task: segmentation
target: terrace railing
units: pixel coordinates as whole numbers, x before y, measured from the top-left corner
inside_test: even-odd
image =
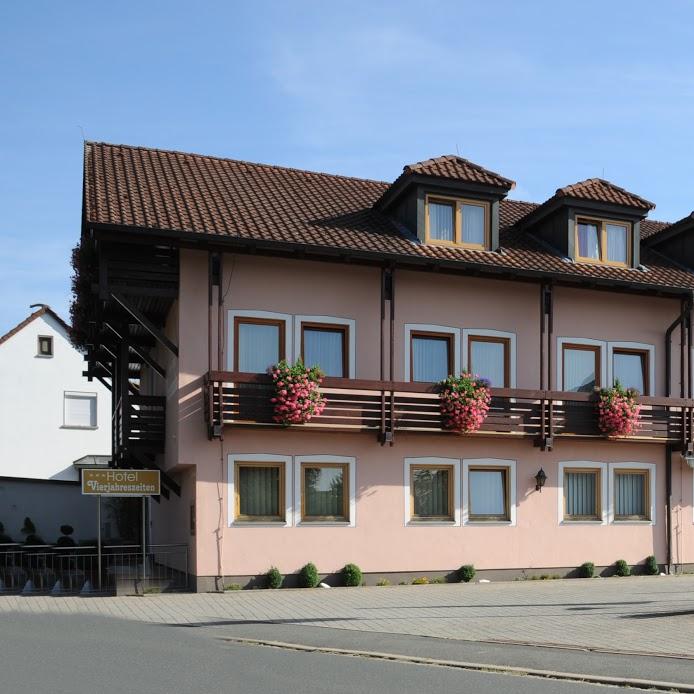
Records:
[[[376,432],[382,443],[392,443],[396,432],[449,433],[443,427],[436,384],[401,382],[388,382],[325,377],[321,387],[328,403],[322,414],[300,427],[310,429]],[[603,437],[598,426],[597,393],[580,393],[538,390],[493,388],[489,414],[480,430],[472,435],[529,438],[542,448],[551,448],[555,437]],[[273,422],[272,385],[269,375],[234,372],[212,371],[206,377],[205,410],[210,436],[220,436],[223,426],[279,426]],[[639,397],[642,406],[639,431],[628,439],[635,441],[667,443],[684,446],[692,440],[694,400],[656,397]]]

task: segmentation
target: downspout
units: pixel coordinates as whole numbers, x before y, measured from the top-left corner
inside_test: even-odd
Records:
[[[390,353],[389,357],[390,363],[390,372],[389,370],[391,385],[394,381],[394,365],[395,343],[395,289],[394,268],[391,267],[390,272]],[[390,446],[393,446],[394,441],[395,411],[395,397],[394,392],[391,387],[390,396]]]
[[[543,282],[540,286],[540,303],[539,301],[540,314],[540,389],[545,391],[545,308],[545,292],[546,286]]]

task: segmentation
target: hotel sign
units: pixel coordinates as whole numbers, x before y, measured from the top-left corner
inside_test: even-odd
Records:
[[[161,494],[159,470],[95,469],[82,469],[82,494],[94,495],[130,497],[157,495]]]

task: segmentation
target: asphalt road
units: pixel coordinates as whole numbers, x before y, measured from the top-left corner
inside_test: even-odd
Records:
[[[638,690],[491,673],[314,653],[304,653],[257,646],[241,645],[223,640],[224,633],[212,627],[196,628],[145,624],[98,617],[11,613],[3,616],[0,626],[0,694],[107,694],[145,692],[149,694],[170,694],[178,692],[189,694],[326,694],[382,694],[414,694],[459,691],[469,694],[557,694],[626,693]],[[275,635],[277,640],[289,641],[289,632]]]

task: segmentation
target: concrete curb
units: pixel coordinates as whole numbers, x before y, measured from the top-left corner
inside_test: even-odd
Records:
[[[641,689],[694,694],[694,684],[678,683],[621,677],[575,673],[509,666],[440,659],[399,654],[336,648],[239,637],[222,637],[221,640],[242,645],[257,646],[324,654],[366,658],[396,662],[480,671],[511,675],[608,685]]]

